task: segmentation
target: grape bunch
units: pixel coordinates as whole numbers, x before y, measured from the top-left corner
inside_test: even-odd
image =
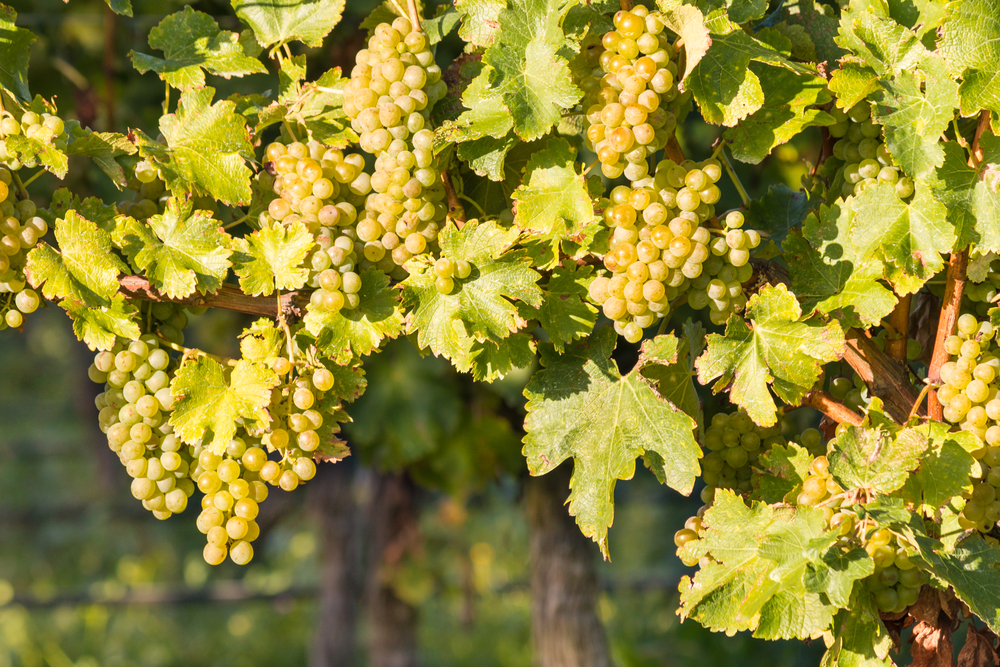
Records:
[[[766,428],[755,424],[745,411],[741,409],[730,414],[722,413],[715,414],[705,432],[702,443],[707,452],[702,460],[703,478],[707,486],[702,494],[703,502],[710,502],[716,488],[729,488],[741,493],[748,493],[752,488],[752,465],[775,444],[785,444],[778,425]]]
[[[63,151],[67,148],[68,139],[66,123],[57,116],[47,112],[37,113],[33,111],[24,112],[19,122],[10,112],[4,111],[0,115],[0,162],[4,162],[11,171],[17,171],[24,167],[33,168],[39,166],[39,161],[37,156],[26,157],[23,162],[9,152],[5,141],[7,137],[16,136],[23,136],[52,146],[58,150]]]
[[[829,472],[829,461],[825,455],[818,455],[810,463],[806,477],[803,481],[801,490],[796,499],[796,505],[810,507],[823,506],[825,511],[829,513],[828,522],[834,516],[833,509],[840,506],[840,500],[838,496],[845,491],[831,476]]]
[[[760,243],[760,234],[753,230],[742,231],[743,216],[736,211],[726,217],[726,230],[712,229],[706,225],[714,215],[714,203],[718,201],[719,191],[715,184],[721,176],[721,168],[716,160],[678,165],[668,159],[658,164],[655,177],[634,183],[634,187],[620,186],[613,189],[603,215],[604,223],[612,229],[611,248],[602,261],[612,276],[600,276],[591,283],[588,293],[591,299],[602,306],[605,316],[614,321],[616,331],[630,342],[641,340],[645,328],[670,314],[670,303],[686,292],[693,308],[711,307],[712,322],[723,323],[730,312],[742,309],[746,302],[741,283],[750,280],[749,251]]]
[[[371,246],[373,256],[385,251],[395,266],[402,267],[411,257],[434,249],[438,233],[447,213],[444,188],[440,179],[433,150],[434,134],[427,126],[430,112],[434,104],[446,94],[447,87],[428,47],[426,36],[406,18],[399,17],[390,24],[379,24],[366,48],[358,52],[350,80],[345,89],[345,110],[360,137],[359,144],[363,151],[376,156],[375,171],[370,180],[372,191],[365,203],[367,213],[358,224],[358,239]],[[401,271],[394,271],[396,276],[406,275]]]
[[[119,212],[140,221],[145,221],[154,216],[164,212],[169,194],[157,167],[147,160],[141,160],[135,165],[133,173],[127,182],[127,188],[133,192],[132,200],[121,202],[118,206]]]
[[[436,276],[435,285],[438,292],[445,295],[452,293],[456,285],[456,280],[463,280],[471,276],[472,266],[467,260],[454,260],[443,256],[434,263],[434,271]]]
[[[596,98],[586,111],[589,124],[586,135],[589,148],[596,152],[602,165],[602,173],[609,178],[617,178],[623,174],[634,183],[648,175],[648,158],[666,145],[676,127],[676,118],[661,106],[677,97],[676,76],[678,67],[671,59],[675,52],[664,30],[664,23],[659,12],[649,12],[645,7],[637,6],[630,11],[619,11],[614,18],[615,30],[606,33],[601,40],[605,50],[599,57],[598,62],[604,74],[599,85],[591,87],[589,98]]]
[[[90,380],[105,384],[105,390],[96,399],[101,430],[107,435],[109,447],[116,453],[132,479],[131,494],[160,520],[184,511],[194,490],[189,474],[193,461],[186,448],[174,434],[168,417],[174,403],[169,386],[177,366],[166,350],[162,349],[156,336],[147,334],[135,341],[117,341],[110,351],[98,352],[89,370]]]
[[[963,293],[962,309],[979,318],[986,318],[990,309],[996,306],[997,297],[1000,292],[1000,260],[992,260],[989,271],[981,283],[968,282]],[[976,262],[976,257],[972,256],[971,260]]]
[[[906,199],[913,195],[914,187],[912,180],[904,175],[881,140],[882,128],[871,119],[871,104],[863,99],[846,112],[834,106],[830,112],[838,122],[828,128],[831,136],[837,139],[833,147],[833,157],[846,162],[842,168],[843,184],[839,194],[844,197],[860,194],[868,185],[878,182],[893,184],[898,199]]]
[[[876,606],[881,610],[888,613],[897,613],[916,603],[921,587],[929,582],[929,577],[914,559],[915,551],[889,530],[883,527],[876,527],[868,533],[865,545],[866,550],[874,562],[875,571],[864,580],[867,590],[873,594]],[[843,527],[852,523],[852,514],[847,513],[839,515],[846,517],[839,525]]]
[[[831,378],[829,385],[829,393],[835,399],[842,402],[850,409],[862,413],[866,412],[871,401],[871,397],[867,386],[860,376],[852,372],[851,378],[841,375]],[[912,346],[908,345],[908,356]],[[919,356],[919,342],[918,347],[916,356]]]
[[[41,300],[37,292],[26,286],[24,271],[28,253],[48,230],[48,226],[43,218],[36,216],[37,206],[30,200],[16,201],[12,172],[0,166],[0,317],[0,328],[19,328],[23,324],[24,316],[33,312],[39,307]]]

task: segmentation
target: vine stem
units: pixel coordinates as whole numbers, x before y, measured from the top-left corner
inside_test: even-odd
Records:
[[[907,341],[909,334],[909,317],[912,294],[901,297],[888,319],[888,323],[893,329],[895,337],[887,340],[886,347],[887,354],[901,362],[906,363],[906,355]]]
[[[677,140],[675,135],[670,137],[664,149],[664,151],[667,157],[678,165],[686,159]]]
[[[978,167],[983,158],[983,152],[980,146],[980,138],[989,126],[991,118],[989,111],[983,111],[980,115],[971,149],[970,166]]]
[[[845,337],[846,346],[843,358],[868,386],[872,394],[883,400],[889,415],[899,423],[905,423],[916,399],[918,393],[910,383],[908,373],[904,366],[881,351],[863,331],[852,328],[847,331]]]
[[[237,363],[236,360],[211,354],[198,349],[185,347],[168,340],[157,331],[156,335],[163,345],[173,350],[181,353],[185,358],[192,357],[205,357],[210,358],[222,364],[235,367]]]
[[[413,30],[418,32],[422,31],[422,28],[415,0],[407,0],[407,7]]]
[[[860,426],[862,422],[862,417],[842,403],[837,401],[827,393],[821,389],[817,389],[807,393],[802,402],[802,405],[814,408],[823,413],[838,424],[847,423],[856,426]]]
[[[449,211],[448,212],[448,217],[455,221],[457,228],[461,229],[466,222],[465,210],[460,201],[452,183],[448,170],[441,171],[441,179],[445,188]]]
[[[958,252],[953,252],[950,257],[946,277],[946,286],[936,333],[934,347],[929,367],[927,379],[933,386],[941,383],[940,369],[949,356],[945,348],[945,341],[955,330],[962,298],[967,280],[968,249]],[[928,416],[939,421],[943,419],[943,407],[937,397],[937,390],[931,389],[928,395]]]
[[[243,223],[249,219],[249,215],[248,214],[224,226],[223,229],[226,230],[239,225]]]
[[[723,150],[719,152],[723,159],[723,165],[731,181],[736,188],[745,208],[749,206],[751,201],[749,196],[737,175],[723,146]]]
[[[46,169],[40,169],[38,171],[25,181],[24,181],[23,185],[25,188],[33,182],[43,174],[46,173]]]
[[[278,302],[271,297],[258,297],[246,295],[237,287],[225,284],[214,294],[203,295],[196,293],[184,298],[166,296],[151,285],[147,279],[141,276],[124,276],[119,279],[120,289],[125,296],[143,301],[175,303],[186,306],[211,308],[231,311],[277,319],[279,311]],[[288,316],[298,317],[302,314],[309,299],[304,293],[294,291],[283,293],[280,298],[280,311]]]
[[[11,173],[12,179],[16,186],[20,197],[23,199],[29,199],[29,194],[26,189],[25,184],[21,180],[17,172],[12,170]]]

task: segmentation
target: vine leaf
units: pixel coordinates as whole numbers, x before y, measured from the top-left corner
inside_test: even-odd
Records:
[[[536,344],[531,335],[523,332],[517,332],[500,341],[467,339],[470,344],[467,364],[459,367],[461,372],[470,372],[476,381],[492,382],[502,378],[515,369],[528,367],[535,359]]]
[[[126,187],[127,183],[123,169],[114,158],[126,155],[134,155],[138,150],[124,135],[110,132],[97,132],[87,131],[82,136],[73,138],[67,147],[65,152],[67,156],[77,155],[91,157],[101,170],[121,189]]]
[[[683,40],[685,52],[685,70],[680,78],[682,81],[687,79],[693,69],[710,48],[712,41],[701,10],[696,6],[683,4],[678,0],[657,0],[657,4],[663,13],[663,18],[665,26]]]
[[[897,490],[905,484],[910,473],[920,465],[922,455],[928,450],[928,437],[918,429],[910,428],[894,433],[880,427],[866,428],[851,426],[837,438],[835,449],[828,455],[831,476],[845,489],[862,489],[874,494],[886,494]]]
[[[455,281],[455,290],[447,296],[436,291],[432,257],[424,256],[415,259],[406,265],[411,275],[402,283],[404,308],[409,311],[406,317],[407,334],[417,332],[417,343],[421,349],[429,347],[435,354],[453,360],[458,368],[469,368],[471,343],[468,339],[501,341],[526,323],[519,315],[517,306],[508,299],[518,300],[535,307],[540,306],[542,294],[537,284],[540,275],[529,267],[526,253],[522,250],[508,251],[521,234],[517,228],[506,230],[493,221],[480,222],[473,220],[466,223],[461,230],[449,226],[442,230],[439,239],[443,257],[468,261],[473,267],[468,279]]]
[[[133,11],[130,0],[105,0],[105,4],[117,14],[132,17],[133,15]]]
[[[758,500],[771,504],[784,502],[785,498],[798,490],[808,474],[810,464],[814,457],[804,448],[795,443],[790,443],[786,446],[776,444],[766,453],[760,456],[758,467],[760,474],[755,487],[750,496],[752,500]]]
[[[778,510],[766,504],[754,502],[748,507],[733,491],[720,489],[703,519],[705,532],[701,539],[689,543],[678,551],[687,558],[711,554],[713,561],[700,569],[694,578],[683,577],[680,584],[681,602],[679,613],[682,618],[692,618],[710,630],[731,633],[742,630],[754,630],[754,636],[767,639],[818,637],[830,626],[835,608],[823,602],[820,594],[806,590],[805,577],[810,565],[822,568],[823,562],[818,556],[821,547],[832,543],[836,537],[828,534],[821,510],[799,506],[795,511]]]
[[[700,429],[704,424],[704,416],[694,381],[695,374],[694,365],[697,357],[696,338],[705,336],[700,324],[696,325],[689,319],[685,325],[685,336],[679,340],[672,334],[658,336],[643,343],[640,359],[637,365],[643,377],[650,381],[660,395],[694,419]]]
[[[592,331],[597,319],[597,310],[587,299],[588,286],[592,279],[593,267],[571,264],[567,267],[556,267],[548,281],[542,288],[542,302],[535,313],[524,309],[525,316],[537,318],[557,352],[562,353],[566,345],[588,335]]]
[[[312,47],[318,47],[322,45],[323,40],[340,21],[346,0],[297,0],[290,2],[283,0],[230,0],[238,17],[252,29],[259,44],[265,48],[284,44],[296,39]]]
[[[985,622],[993,632],[1000,632],[1000,611],[995,603],[1000,596],[1000,549],[984,540],[981,535],[976,534],[959,543],[950,553],[939,547],[932,551],[927,546],[932,543],[937,547],[938,542],[925,537],[917,540],[921,555],[929,564],[934,575],[953,587],[957,596],[967,604],[973,613]]]
[[[309,269],[301,266],[314,243],[313,236],[303,222],[298,222],[288,227],[277,221],[265,226],[243,239],[234,239],[235,252],[232,257],[235,270],[240,279],[240,285],[244,292],[251,295],[270,295],[276,290],[293,290],[301,288],[308,278]]]
[[[859,253],[850,240],[851,213],[847,210],[836,204],[832,206],[821,205],[818,215],[810,212],[800,235],[794,233],[785,238],[784,249],[794,292],[799,298],[805,311],[836,315],[845,328],[856,326],[868,328],[878,323],[891,312],[897,301],[892,291],[879,282],[883,276],[883,265],[877,258]]]
[[[596,541],[607,559],[608,555],[608,529],[612,525],[614,512],[614,488],[617,481],[630,479],[634,475],[636,458],[641,457],[663,482],[684,494],[690,493],[699,471],[700,449],[693,435],[696,422],[655,393],[636,369],[622,377],[611,356],[617,337],[612,327],[606,327],[591,335],[587,340],[571,346],[560,356],[547,343],[541,346],[542,369],[533,376],[524,393],[528,399],[525,426],[524,451],[531,475],[547,474],[571,456],[575,460],[568,507],[584,534]]]
[[[514,224],[534,236],[533,240],[551,245],[553,258],[552,263],[558,262],[559,250],[563,239],[572,239],[580,235],[585,225],[594,220],[594,210],[585,177],[577,172],[575,165],[576,151],[564,138],[553,138],[529,160],[521,186],[512,195],[514,210]],[[553,265],[541,265],[540,269],[551,269]]]
[[[251,172],[245,162],[255,159],[244,117],[235,113],[236,103],[225,99],[212,104],[215,91],[211,86],[184,92],[181,96],[176,113],[161,117],[159,126],[167,145],[153,141],[137,130],[133,131],[142,156],[153,160],[159,168],[169,188],[176,194],[181,192],[204,191],[216,199],[230,205],[244,205],[250,203],[252,196],[250,184]]]
[[[30,94],[27,75],[30,56],[30,46],[37,38],[29,31],[16,25],[17,13],[13,8],[0,4],[0,88],[5,89],[24,102],[30,100]]]
[[[109,307],[113,297],[118,294],[118,275],[128,270],[125,264],[114,254],[111,234],[80,215],[74,210],[68,210],[64,219],[58,220],[55,226],[55,235],[59,251],[43,242],[30,252],[27,259],[26,275],[33,287],[41,287],[45,297],[51,300],[70,298],[92,307]]]
[[[238,33],[220,30],[216,21],[209,15],[187,6],[182,10],[168,16],[150,30],[148,38],[149,46],[164,53],[164,59],[133,51],[129,54],[135,68],[141,74],[152,70],[158,74],[163,81],[178,89],[199,88],[205,86],[205,71],[228,78],[267,72],[263,64],[256,58],[246,53]]]
[[[238,420],[251,432],[263,430],[272,420],[266,409],[271,400],[271,389],[279,384],[279,378],[269,367],[244,360],[238,361],[230,373],[212,358],[202,357],[182,364],[171,384],[171,394],[177,399],[169,422],[174,426],[175,432],[185,443],[193,445],[201,444],[221,455],[235,436]]]
[[[893,644],[893,640],[874,605],[871,593],[860,583],[855,583],[848,607],[839,611],[833,622],[834,641],[822,658],[821,667],[892,667],[895,663],[888,657],[888,653]]]
[[[231,265],[229,259],[231,252],[229,238],[222,230],[219,222],[207,211],[195,211],[192,201],[170,198],[163,214],[152,216],[146,224],[129,217],[121,218],[115,233],[115,241],[126,253],[130,261],[150,279],[151,284],[171,298],[184,298],[197,291],[203,294],[217,291],[224,281]]]
[[[983,159],[976,168],[968,164],[965,150],[953,142],[944,142],[945,159],[929,182],[934,198],[946,208],[948,221],[953,224],[958,236],[957,248],[964,248],[974,241],[981,253],[1000,252],[1000,194],[997,189],[1000,164],[1000,139],[990,134],[983,134],[980,139],[979,146],[983,152]]]
[[[939,46],[952,73],[962,79],[959,90],[961,98],[961,112],[963,116],[972,116],[982,109],[987,109],[1000,114],[1000,77],[998,77],[996,64],[1000,58],[1000,47],[995,38],[1000,32],[1000,2],[996,0],[961,0],[948,5],[949,10],[947,19],[941,29],[943,35]]]
[[[908,478],[902,490],[903,497],[930,515],[949,503],[954,497],[973,491],[970,476],[978,465],[971,452],[981,447],[981,441],[971,433],[964,431],[950,433],[947,425],[940,422],[930,422],[912,429],[927,440],[927,451],[922,455],[919,469]]]
[[[462,22],[458,32],[463,41],[481,47],[490,47],[496,39],[500,26],[499,20],[501,11],[507,6],[505,0],[455,0],[455,7],[462,16]]]
[[[846,56],[840,68],[833,72],[829,84],[830,90],[836,94],[836,105],[840,108],[846,110],[850,108],[873,93],[878,89],[878,76],[874,70],[864,65],[855,56]]]
[[[60,179],[64,178],[68,171],[68,158],[66,154],[52,143],[50,143],[52,135],[51,130],[43,125],[43,129],[30,138],[24,135],[13,135],[5,138],[6,151],[10,156],[28,164],[39,163]]]
[[[744,408],[754,421],[761,426],[772,426],[777,420],[775,403],[768,389],[769,384],[779,398],[790,405],[797,405],[816,382],[824,364],[837,360],[845,347],[843,331],[836,322],[801,321],[801,309],[794,295],[783,285],[765,287],[748,301],[746,313],[750,323],[735,315],[730,317],[724,335],[709,334],[707,351],[697,361],[699,382],[705,384],[718,378],[713,388],[715,394],[730,387],[730,400]]]
[[[748,227],[768,233],[771,243],[772,241],[779,249],[791,230],[799,228],[811,209],[815,207],[815,203],[804,190],[794,191],[783,184],[769,186],[764,196],[751,202],[745,214]]]
[[[894,185],[881,182],[868,187],[851,201],[854,220],[850,239],[860,257],[879,257],[883,260],[886,276],[900,294],[913,293],[945,266],[941,254],[951,252],[956,240],[955,230],[947,220],[945,207],[933,197],[927,184],[918,179],[913,200],[906,204],[896,196]]]
[[[97,307],[89,306],[72,298],[65,299],[59,304],[70,316],[73,321],[73,329],[76,336],[93,350],[110,350],[120,338],[137,340],[142,332],[135,320],[139,313],[138,309],[126,301],[123,295],[115,295],[107,306]]]
[[[317,338],[316,344],[324,356],[328,356],[340,365],[346,363],[353,357],[370,354],[379,348],[385,338],[394,338],[402,332],[403,319],[396,297],[390,289],[388,276],[376,269],[368,269],[361,272],[362,287],[358,293],[359,301],[357,308],[331,312],[317,309],[310,303],[304,321],[306,329]]]

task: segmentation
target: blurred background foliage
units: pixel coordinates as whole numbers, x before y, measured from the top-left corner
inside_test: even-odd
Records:
[[[0,667],[224,666],[271,666],[320,664],[312,646],[322,624],[317,600],[325,554],[320,529],[324,513],[337,511],[316,491],[332,473],[327,465],[314,482],[292,494],[277,493],[263,506],[261,547],[251,566],[210,568],[200,557],[204,539],[194,525],[195,502],[185,516],[158,523],[130,496],[127,476],[97,427],[96,387],[87,380],[88,350],[73,338],[67,319],[55,308],[31,317],[24,333],[0,331]],[[477,385],[438,358],[420,356],[409,341],[401,338],[364,363],[370,388],[349,410],[355,421],[345,431],[355,456],[337,465],[349,472],[352,506],[360,515],[374,502],[380,474],[399,472],[415,482],[416,539],[389,568],[368,561],[351,576],[370,577],[372,570],[405,603],[415,608],[420,665],[526,667],[532,664],[529,530],[523,507],[524,460],[520,453],[521,391],[534,369],[523,369],[492,385]],[[600,562],[597,547],[589,544],[599,577],[598,616],[606,627],[615,663],[624,667],[663,665],[814,665],[822,647],[715,635],[676,616],[677,584],[685,569],[675,557],[672,536],[701,503],[663,488],[641,465],[634,480],[617,485],[617,517],[611,536],[612,562]],[[137,127],[154,134],[165,90],[157,76],[135,74],[126,55],[133,49],[147,51],[146,34],[166,15],[185,6],[176,0],[133,0],[135,18],[113,16],[99,0],[5,0],[19,12],[19,23],[39,36],[31,51],[31,91],[56,100],[62,114],[102,131]],[[797,189],[818,151],[818,137],[807,132],[757,166],[736,165],[750,196],[761,196],[770,182]],[[376,4],[373,0],[349,0],[343,21],[320,48],[307,51],[311,76],[337,65],[348,71],[365,37],[357,26]],[[236,335],[249,322],[232,312],[210,312],[192,319],[188,343],[218,354],[236,355]],[[32,188],[42,206],[59,185],[112,202],[122,197],[96,169],[79,163],[64,183],[46,175]],[[707,158],[718,131],[691,114],[682,129],[681,145],[692,159]],[[235,91],[263,93],[276,88],[276,75],[212,80],[221,98]],[[195,3],[226,29],[241,29],[224,0]],[[366,664],[366,638],[373,632],[361,606],[358,644],[359,664]],[[462,49],[453,36],[439,46],[438,60],[444,67]],[[636,348],[621,341],[615,358],[625,371],[635,362]],[[818,416],[803,409],[786,420],[790,429],[813,425]],[[734,188],[725,182],[720,211],[740,204]],[[720,408],[708,391],[703,392],[708,417]],[[682,310],[673,317],[675,326],[694,314]]]

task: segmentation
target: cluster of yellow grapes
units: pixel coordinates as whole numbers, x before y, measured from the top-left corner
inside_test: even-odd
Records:
[[[375,171],[370,180],[373,194],[367,198],[365,206],[369,214],[358,228],[358,238],[367,243],[378,242],[394,265],[401,267],[413,256],[433,249],[447,212],[443,185],[440,181],[433,149],[434,133],[428,126],[430,109],[448,91],[424,34],[406,18],[400,17],[389,23],[378,25],[366,48],[359,51],[345,93],[345,111],[351,119],[353,128],[360,136],[359,146],[366,152],[376,156]],[[406,275],[397,271],[396,276]]]
[[[748,493],[752,487],[753,474],[751,466],[775,444],[783,445],[787,443],[781,435],[780,423],[767,428],[755,424],[745,411],[741,409],[730,414],[720,413],[714,415],[709,426],[705,431],[702,443],[706,453],[702,460],[703,480],[707,485],[701,496],[708,503],[714,495],[716,488],[729,488],[741,493]]]
[[[24,167],[33,168],[39,166],[39,156],[30,156],[25,158],[23,162],[8,151],[5,138],[13,136],[21,136],[51,145],[61,152],[65,150],[69,141],[66,124],[59,117],[47,112],[38,113],[31,111],[25,112],[18,121],[9,111],[0,110],[0,162],[4,162],[10,170],[17,171]]]
[[[881,140],[882,128],[871,119],[871,105],[863,99],[846,112],[834,107],[830,112],[838,122],[828,128],[831,136],[838,139],[833,147],[833,156],[846,162],[843,168],[844,183],[840,195],[846,197],[859,194],[868,186],[879,181],[894,185],[897,198],[906,199],[913,194],[914,186],[911,179],[902,174],[885,145]]]
[[[468,261],[464,260],[455,260],[446,257],[442,257],[435,262],[434,269],[436,277],[435,286],[439,293],[447,295],[454,291],[456,284],[456,280],[462,280],[467,278],[471,275],[472,267]]]
[[[24,316],[38,309],[41,299],[37,293],[26,286],[24,271],[28,253],[48,230],[48,226],[43,218],[36,216],[37,208],[31,200],[16,201],[12,172],[4,167],[0,167],[0,317],[0,330],[10,327],[17,328],[23,324]]]
[[[676,81],[677,67],[671,58],[675,51],[664,31],[664,23],[659,13],[638,5],[630,11],[619,11],[614,18],[615,29],[603,36],[602,45],[605,50],[599,57],[600,84],[585,86],[590,90],[584,103],[589,124],[587,131],[588,147],[596,152],[602,165],[602,173],[609,178],[616,178],[624,174],[632,182],[641,180],[648,175],[648,158],[666,145],[676,126],[675,117],[660,106],[677,97]]]

